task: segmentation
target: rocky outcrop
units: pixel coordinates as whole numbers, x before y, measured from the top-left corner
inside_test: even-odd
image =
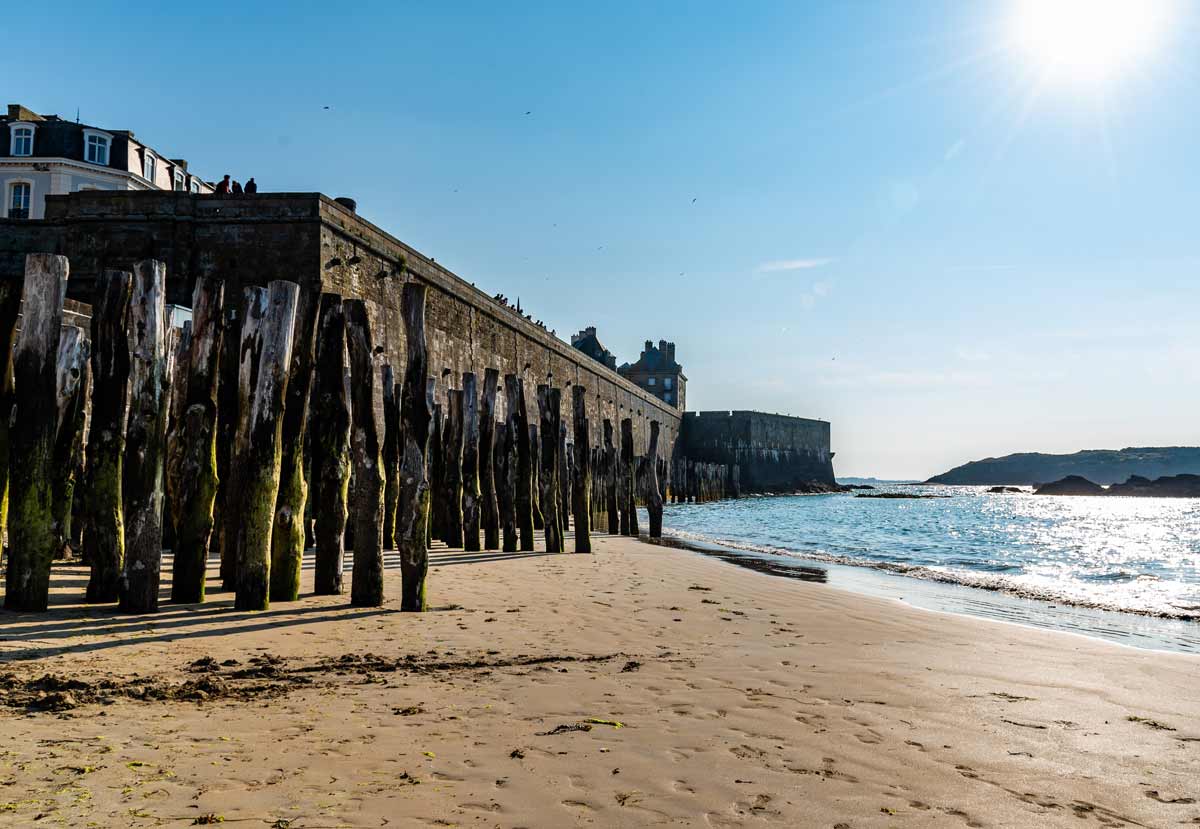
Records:
[[[1063,479],[1036,487],[1033,494],[1042,495],[1103,495],[1107,492],[1103,487],[1081,476],[1075,475],[1069,475]]]
[[[1057,481],[1067,476],[1080,476],[1102,485],[1119,483],[1134,475],[1155,478],[1185,474],[1200,474],[1200,447],[1141,447],[1116,450],[1086,450],[1070,454],[1021,453],[973,461],[931,478],[928,483],[959,485],[1030,485],[1038,482]]]
[[[1026,491],[1019,487],[1011,486],[993,486],[987,491],[990,493],[1000,494],[1011,493],[1020,493]]]
[[[1132,475],[1124,483],[1114,484],[1106,489],[1080,476],[1069,476],[1053,483],[1040,486],[1035,489],[1035,494],[1064,495],[1094,495],[1140,497],[1200,498],[1200,475],[1184,474],[1173,476],[1164,476],[1154,480],[1142,476]]]
[[[1190,498],[1200,497],[1200,475],[1183,474],[1181,475],[1161,477],[1153,481],[1141,476],[1132,476],[1123,483],[1113,485],[1106,491],[1109,496],[1175,497]]]

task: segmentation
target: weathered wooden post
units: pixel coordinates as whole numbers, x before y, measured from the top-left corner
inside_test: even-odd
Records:
[[[396,543],[400,558],[402,582],[401,611],[420,612],[426,609],[426,580],[428,565],[427,539],[430,504],[430,492],[427,474],[427,457],[430,441],[432,386],[427,382],[428,362],[425,328],[425,286],[410,282],[403,285],[401,310],[405,326],[406,348],[406,369],[402,390],[403,448],[401,461],[400,492],[397,513]]]
[[[495,461],[496,401],[499,373],[496,368],[486,368],[480,408],[479,446],[479,466],[481,521],[484,533],[484,549],[495,550],[500,548],[500,528],[499,507],[496,489],[496,478]]]
[[[325,292],[321,295],[318,320],[312,406],[308,429],[311,457],[315,551],[314,591],[319,595],[335,595],[343,592],[344,554],[344,539],[348,513],[347,503],[350,472],[349,440],[350,410],[344,380],[346,369],[346,343],[345,320],[341,295]]]
[[[13,374],[13,358],[16,335],[16,324],[20,311],[23,281],[0,281],[0,536],[7,526],[9,470],[9,440],[11,416],[15,402],[15,390]]]
[[[19,611],[42,611],[47,608],[51,565],[55,551],[55,535],[52,518],[53,498],[53,455],[57,416],[56,363],[69,264],[66,257],[47,254],[30,254],[25,258],[23,325],[14,352],[14,381],[18,394],[10,435],[9,542],[4,608]]]
[[[394,549],[395,543],[396,514],[399,492],[399,469],[401,446],[401,439],[399,434],[400,420],[400,397],[401,387],[396,379],[393,367],[389,364],[383,364],[381,373],[382,381],[384,433],[381,458],[384,481],[383,510],[383,549]]]
[[[424,525],[426,549],[432,547],[433,539],[433,498],[436,491],[431,474],[431,469],[433,461],[433,441],[432,430],[436,422],[436,405],[437,379],[426,376],[425,395],[426,407],[430,417],[430,423],[426,429],[425,447],[424,451],[425,459],[425,479],[427,487],[424,497],[422,521]],[[421,300],[423,312],[424,295],[422,293]],[[422,315],[421,320],[423,337],[423,323],[424,319]],[[424,339],[421,345],[424,349]],[[425,359],[427,364],[427,350]]]
[[[171,598],[176,603],[203,602],[205,595],[205,580],[209,545],[214,524],[214,506],[218,484],[216,460],[217,400],[218,368],[222,342],[224,303],[224,283],[211,277],[198,276],[194,287],[192,306],[192,329],[186,375],[177,377],[173,382],[184,387],[185,403],[179,426],[178,444],[179,464],[173,489],[176,529]]]
[[[97,276],[92,307],[91,329],[92,405],[87,451],[84,549],[90,564],[90,577],[86,592],[87,602],[112,602],[118,599],[118,584],[124,556],[124,528],[122,506],[122,476],[125,441],[125,425],[130,359],[127,331],[133,277],[129,271],[106,270]]]
[[[445,508],[444,489],[445,485],[444,462],[444,452],[445,422],[444,409],[441,403],[434,403],[433,410],[428,465],[431,491],[430,524],[430,539],[445,540]]]
[[[651,420],[648,456],[650,462],[648,466],[647,499],[647,509],[649,517],[649,538],[660,538],[662,534],[663,498],[659,480],[659,465],[658,448],[660,425],[657,419]]]
[[[509,439],[515,443],[516,449],[514,502],[516,526],[519,532],[520,551],[533,551],[535,525],[533,517],[533,456],[524,390],[523,378],[509,374],[506,378],[506,404],[508,408],[508,419]]]
[[[463,547],[464,541],[463,512],[462,508],[463,488],[464,396],[461,390],[450,389],[447,393],[447,405],[443,452],[443,506],[444,526],[443,539],[448,546],[454,548]]]
[[[241,358],[239,376],[239,417],[234,462],[241,470],[236,477],[237,486],[227,493],[243,505],[235,546],[237,573],[235,607],[240,610],[265,610],[269,605],[269,573],[271,561],[271,539],[280,476],[282,414],[290,363],[299,286],[295,282],[271,281],[266,289],[248,286],[243,293]]]
[[[558,501],[557,506],[561,530],[564,534],[564,551],[565,549],[565,533],[569,530],[572,513],[571,491],[573,476],[572,464],[573,446],[567,443],[567,426],[558,415],[558,435],[556,449],[556,497]]]
[[[171,327],[168,315],[167,342],[167,433],[165,454],[164,546],[176,551],[178,547],[175,537],[183,504],[180,497],[183,451],[182,433],[186,404],[192,324],[191,320],[185,320],[180,328]]]
[[[499,548],[505,552],[515,552],[518,544],[513,499],[515,492],[515,455],[510,445],[510,439],[507,421],[499,421],[495,428],[493,456],[494,455],[493,469],[496,485],[496,492],[499,522],[501,527],[499,543]]]
[[[270,572],[270,601],[294,601],[299,598],[301,571],[305,542],[304,520],[308,491],[304,467],[304,442],[311,398],[316,329],[321,299],[320,283],[306,283],[299,291],[293,326],[291,355],[281,427],[280,486],[276,501],[272,532],[272,558]]]
[[[555,422],[556,407],[560,400],[560,391],[547,385],[538,385],[537,396],[539,411],[539,432],[541,439],[541,464],[539,480],[544,529],[546,551],[552,553],[563,552],[563,539],[561,519],[559,514],[558,465],[559,424]]]
[[[462,468],[463,492],[462,500],[464,551],[475,552],[480,550],[481,515],[479,474],[480,458],[479,433],[479,406],[477,376],[472,372],[465,372],[462,376],[463,416],[463,432],[464,438]]]
[[[82,329],[76,326],[67,326],[61,331],[56,363],[56,399],[57,419],[52,461],[52,518],[55,535],[55,558],[62,558],[70,553],[71,524],[73,497],[82,455],[82,443],[88,385],[88,363],[90,344]]]
[[[154,260],[142,260],[135,265],[129,318],[130,394],[122,484],[126,538],[126,552],[119,588],[119,609],[123,612],[140,613],[157,611],[161,568],[165,448],[168,395],[167,358],[167,328],[165,306],[166,273],[164,263]]]
[[[590,527],[592,495],[591,450],[588,420],[586,414],[586,388],[576,383],[572,388],[573,407],[574,471],[572,495],[572,503],[575,525],[574,529],[575,553],[591,553]]]
[[[370,317],[365,301],[357,300],[343,300],[346,323],[346,331],[352,378],[352,459],[355,484],[353,503],[354,561],[351,592],[351,605],[359,607],[373,607],[382,605],[384,568],[382,542],[383,503],[383,476],[380,469],[381,459],[377,413],[374,404],[375,360]]]
[[[619,505],[622,513],[621,524],[621,535],[637,537],[638,529],[635,501],[635,480],[636,470],[634,456],[632,418],[623,418],[621,422],[621,459]]]
[[[603,418],[603,431],[605,462],[604,488],[605,498],[605,511],[607,515],[607,530],[609,535],[616,535],[621,533],[619,516],[620,512],[617,493],[619,476],[618,471],[617,452],[614,442],[614,429],[611,419]]]

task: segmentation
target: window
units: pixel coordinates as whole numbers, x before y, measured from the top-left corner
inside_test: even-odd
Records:
[[[144,152],[144,169],[143,174],[145,178],[153,184],[155,181],[156,163],[156,159],[154,155],[148,151]]]
[[[176,169],[174,172],[174,191],[186,191],[185,180],[185,174],[180,170]]]
[[[85,161],[106,167],[109,163],[110,137],[102,133],[95,131],[85,130]]]
[[[28,219],[30,215],[31,192],[32,188],[30,183],[22,182],[16,182],[11,185],[7,214],[10,219]]]
[[[192,194],[197,194],[200,192],[198,179],[192,177],[190,181],[190,185],[189,189]]]
[[[672,388],[672,377],[665,377],[663,383],[663,387],[668,390]]]
[[[11,146],[10,151],[12,156],[32,156],[33,152],[33,148],[34,126],[15,124],[11,126]]]
[[[648,386],[655,386],[656,384],[656,378],[652,377],[650,377],[647,381]]]

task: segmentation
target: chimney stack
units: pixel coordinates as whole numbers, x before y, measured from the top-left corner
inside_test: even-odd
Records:
[[[644,352],[648,352],[652,350],[653,346],[652,340],[646,340],[644,346]]]
[[[675,345],[672,341],[668,343],[665,343],[666,349],[665,347],[666,353],[667,361],[671,363],[675,363]]]

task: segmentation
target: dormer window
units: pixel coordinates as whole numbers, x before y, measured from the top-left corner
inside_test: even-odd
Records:
[[[13,156],[25,157],[33,155],[33,142],[35,129],[34,125],[16,122],[10,125],[11,140],[10,153]]]
[[[84,130],[85,142],[85,158],[87,162],[103,166],[108,166],[110,156],[111,136],[98,130]]]
[[[157,158],[148,150],[144,152],[144,166],[143,175],[151,184],[155,184],[156,164]]]
[[[190,181],[189,191],[193,194],[199,194],[200,190],[199,187],[199,183],[198,179],[193,176]]]
[[[174,172],[174,190],[177,191],[182,192],[186,190],[186,176],[182,170],[176,169]]]

